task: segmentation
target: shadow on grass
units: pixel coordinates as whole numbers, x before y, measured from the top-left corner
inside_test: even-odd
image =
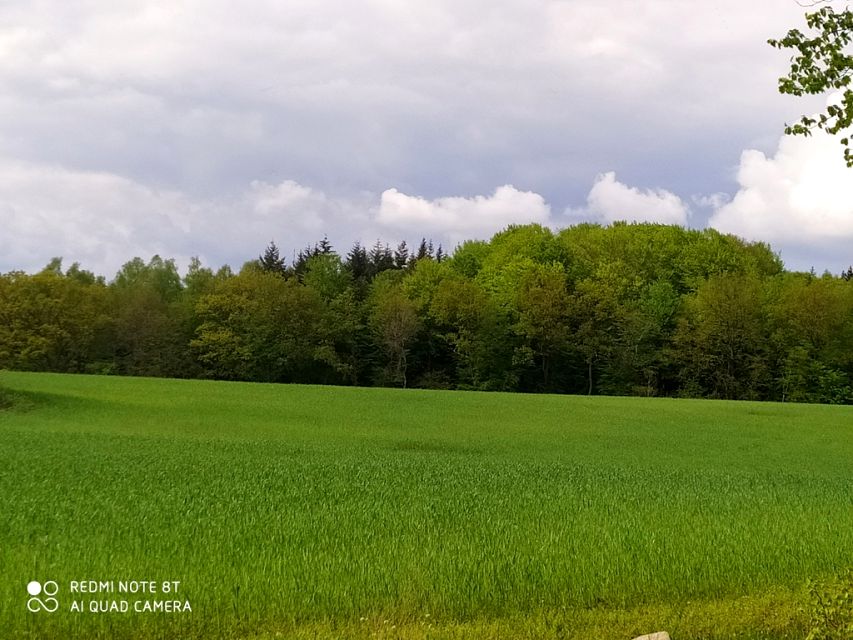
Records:
[[[86,406],[91,406],[93,401],[88,399],[72,397],[67,395],[43,392],[11,390],[0,387],[0,411],[5,411],[11,413],[22,413],[42,408],[53,408],[65,410],[78,410]]]
[[[29,392],[13,391],[0,387],[0,411],[19,412],[27,411],[32,409],[38,404],[38,396],[48,394],[42,394]]]

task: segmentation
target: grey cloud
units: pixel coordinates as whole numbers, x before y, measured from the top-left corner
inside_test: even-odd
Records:
[[[8,56],[0,74],[15,90],[0,112],[18,135],[12,140],[15,156],[98,170],[114,170],[145,181],[209,191],[258,179],[294,178],[331,190],[337,185],[381,191],[393,184],[434,197],[450,192],[487,192],[496,184],[510,183],[556,195],[567,193],[566,181],[588,182],[597,173],[611,169],[617,155],[637,164],[648,154],[670,162],[673,138],[692,137],[696,147],[731,129],[735,152],[742,147],[744,130],[773,130],[783,119],[774,86],[778,56],[763,40],[797,20],[800,8],[760,8],[731,1],[709,5],[663,3],[465,2],[406,3],[252,2],[237,5],[221,0],[183,3],[6,3],[0,11]],[[658,166],[665,183],[670,169]]]
[[[297,248],[324,225],[340,246],[392,232],[375,220],[380,194],[393,188],[434,203],[449,196],[472,198],[506,184],[538,194],[556,210],[583,202],[596,175],[615,170],[626,185],[642,184],[683,194],[735,190],[733,168],[743,147],[769,150],[785,120],[791,120],[803,107],[776,95],[775,82],[787,62],[764,41],[801,22],[803,9],[793,3],[588,2],[529,1],[333,2],[329,0],[144,2],[118,3],[95,0],[61,3],[10,0],[0,7],[0,155],[41,175],[45,166],[93,190],[85,207],[104,216],[103,228],[137,229],[125,244],[98,234],[77,240],[89,255],[90,242],[114,243],[116,253],[135,248],[177,255],[201,253],[212,262],[230,262],[255,254],[271,235],[289,236],[281,244]],[[49,206],[15,192],[0,207],[0,221],[15,220],[14,246],[34,246],[33,237],[56,242],[65,254],[75,249],[68,233],[68,197]],[[251,196],[290,182],[311,190],[305,201],[265,217],[252,209]],[[150,209],[173,211],[159,228],[144,219]],[[411,238],[426,232],[413,225],[393,228],[394,235]],[[6,256],[7,267],[31,265],[21,251]],[[244,228],[232,229],[230,216],[249,219]],[[93,184],[92,175],[112,175],[114,182]],[[124,197],[123,213],[117,215],[109,202]],[[192,235],[177,223],[188,218]]]

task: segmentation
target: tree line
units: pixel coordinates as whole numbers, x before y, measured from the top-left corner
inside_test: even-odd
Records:
[[[0,369],[277,382],[534,392],[696,397],[835,403],[853,403],[853,268],[839,275],[789,272],[769,246],[706,230],[663,225],[618,223],[608,226],[583,224],[556,231],[537,225],[511,226],[487,241],[466,241],[448,255],[425,240],[412,252],[403,242],[394,250],[378,243],[369,249],[357,243],[342,256],[325,239],[286,263],[274,243],[235,273],[227,266],[214,270],[194,258],[184,276],[170,259],[129,260],[111,281],[56,258],[37,274],[13,272],[0,276]]]

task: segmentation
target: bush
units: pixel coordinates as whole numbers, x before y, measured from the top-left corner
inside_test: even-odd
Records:
[[[810,632],[806,640],[848,640],[853,637],[853,568],[849,568],[842,577],[827,581],[809,581],[808,586],[810,606]]]

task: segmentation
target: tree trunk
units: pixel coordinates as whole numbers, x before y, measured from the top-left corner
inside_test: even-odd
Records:
[[[593,389],[593,360],[590,358],[588,361],[588,380],[589,384],[588,389],[588,395],[592,395]]]

